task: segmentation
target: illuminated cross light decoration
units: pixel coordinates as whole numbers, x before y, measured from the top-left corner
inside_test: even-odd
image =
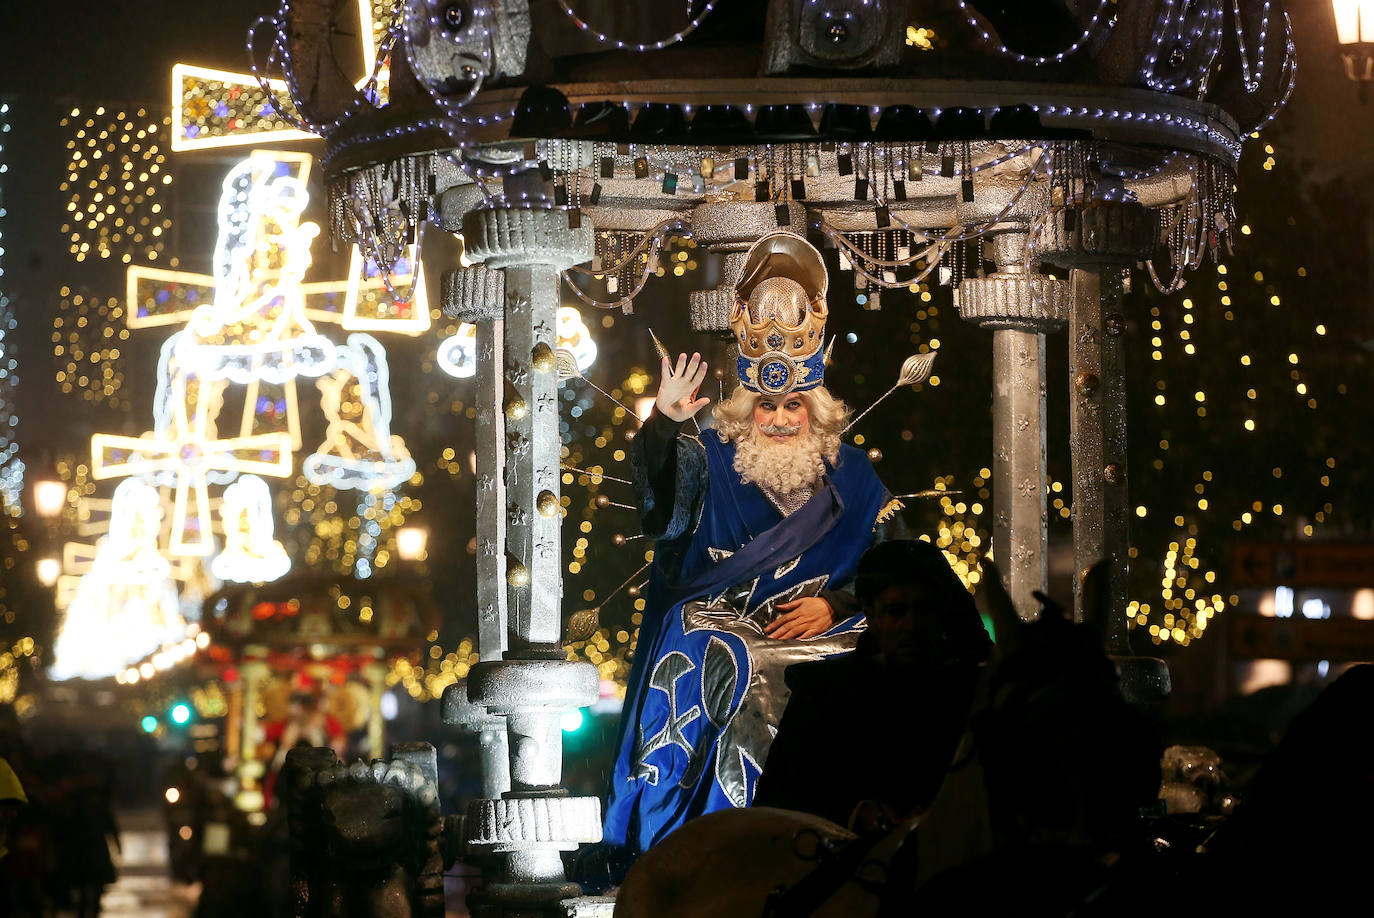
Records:
[[[334,343],[317,332],[304,313],[304,299],[298,287],[310,263],[310,246],[320,229],[317,224],[299,219],[309,199],[305,184],[276,155],[256,152],[235,166],[224,181],[219,210],[219,234],[214,257],[215,291],[213,302],[195,307],[177,346],[177,362],[199,375],[246,384],[255,380],[282,383],[299,375],[315,377],[329,371],[334,361]]]
[[[174,484],[175,491],[169,550],[174,555],[210,555],[214,549],[210,528],[209,483],[212,474],[233,472],[258,473],[282,478],[290,474],[292,466],[289,435],[281,433],[219,439],[211,430],[211,416],[205,401],[200,401],[188,417],[185,401],[180,404],[170,429],[162,438],[151,432],[140,438],[96,433],[92,438],[92,477],[98,480],[128,476],[139,476],[156,480],[164,477]]]
[[[187,631],[171,576],[171,565],[157,549],[164,511],[156,488],[132,478],[115,488],[109,534],[98,541],[89,568],[78,581],[54,644],[54,664],[49,673],[54,679],[107,677],[170,642],[181,640]]]
[[[282,544],[274,538],[274,526],[271,495],[266,482],[256,475],[243,475],[225,490],[220,510],[224,535],[224,550],[211,562],[211,571],[218,579],[246,583],[258,583],[276,580],[290,570],[290,560]]]
[[[259,144],[312,138],[316,135],[296,129],[274,109],[255,75],[177,63],[172,70],[171,100],[173,129],[172,150],[177,152],[235,145]],[[379,104],[387,99],[389,70],[385,60],[378,68],[377,53],[386,34],[393,10],[397,7],[395,0],[357,0],[359,48],[362,57],[363,75],[354,85],[365,88],[375,70],[377,77],[373,97]],[[295,111],[284,80],[272,79],[266,81],[274,99],[283,110],[294,115]]]
[[[339,369],[316,382],[322,394],[321,406],[328,422],[324,443],[303,462],[303,473],[313,484],[365,491],[390,490],[414,476],[416,467],[401,437],[390,433],[391,411],[388,364],[381,344],[370,335],[355,333],[350,335],[346,346],[339,349]]]

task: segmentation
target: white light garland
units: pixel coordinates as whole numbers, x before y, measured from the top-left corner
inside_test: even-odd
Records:
[[[682,41],[694,32],[715,8],[717,0],[708,0],[698,15],[690,19],[687,25],[680,30],[659,41],[642,43],[622,40],[613,37],[596,29],[580,17],[566,0],[557,0],[558,4],[578,28],[596,37],[599,42],[609,44],[619,49],[629,49],[641,52],[659,50]],[[688,8],[690,14],[691,3]]]
[[[1070,46],[1055,54],[1044,56],[1034,56],[1014,51],[999,41],[994,40],[991,34],[981,26],[978,20],[971,11],[967,0],[957,0],[959,8],[965,15],[968,25],[979,33],[984,41],[999,54],[1022,63],[1027,63],[1039,66],[1049,63],[1061,63],[1068,57],[1074,55],[1087,43],[1096,36],[1109,7],[1114,5],[1115,0],[1099,0],[1099,5],[1082,33]],[[1116,23],[1115,11],[1107,20],[1103,32],[1109,31]]]

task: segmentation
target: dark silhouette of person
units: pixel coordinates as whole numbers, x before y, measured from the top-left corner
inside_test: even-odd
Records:
[[[876,826],[900,821],[928,807],[938,790],[964,730],[981,666],[992,646],[972,598],[940,549],[926,541],[896,540],[874,546],[860,559],[855,578],[855,595],[869,622],[853,653],[792,665],[785,676],[791,694],[759,783],[754,805],[800,810],[849,826],[860,803],[872,802]]]

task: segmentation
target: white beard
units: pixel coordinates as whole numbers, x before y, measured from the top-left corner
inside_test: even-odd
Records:
[[[780,442],[760,433],[756,424],[747,435],[736,441],[736,454],[732,465],[745,483],[756,483],[761,489],[776,495],[786,495],[817,484],[825,472],[821,439],[808,424],[804,432],[787,438]]]

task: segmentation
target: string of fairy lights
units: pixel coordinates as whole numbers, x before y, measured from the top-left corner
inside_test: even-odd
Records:
[[[1345,522],[1333,530],[1343,438],[1325,435],[1339,429],[1352,386],[1361,376],[1344,360],[1314,360],[1314,349],[1330,353],[1335,328],[1355,334],[1349,315],[1313,292],[1306,260],[1320,255],[1267,247],[1260,233],[1276,238],[1297,224],[1292,202],[1279,195],[1265,196],[1266,185],[1287,181],[1273,144],[1264,143],[1242,162],[1252,217],[1237,228],[1244,245],[1199,273],[1187,289],[1168,296],[1147,292],[1141,339],[1148,389],[1135,397],[1140,409],[1132,418],[1134,492],[1138,498],[1132,521],[1136,585],[1154,578],[1155,588],[1135,588],[1128,612],[1130,626],[1148,635],[1153,643],[1187,645],[1202,637],[1218,615],[1242,602],[1223,568],[1230,548],[1244,540],[1287,541],[1337,537],[1359,510],[1348,506]]]
[[[11,146],[12,118],[10,104],[0,100],[0,547],[0,621],[7,625],[15,624],[16,614],[6,584],[15,571],[19,554],[29,547],[17,526],[25,511],[23,500],[26,467],[19,453],[19,419],[16,406],[19,371],[15,335],[18,320],[14,303],[6,292],[8,285],[5,267],[7,215],[5,188],[11,178],[7,149]],[[33,637],[24,635],[0,651],[0,704],[14,704],[21,715],[26,705],[20,703],[21,667],[40,650]]]
[[[14,305],[6,291],[5,252],[7,243],[5,232],[7,211],[5,204],[4,187],[10,175],[6,150],[9,145],[11,129],[9,103],[0,102],[0,516],[13,519],[23,514],[22,498],[25,466],[20,456],[17,434],[18,422],[15,399],[19,380],[15,335],[18,321]]]
[[[64,194],[67,217],[60,230],[69,240],[69,251],[77,261],[113,258],[128,265],[131,261],[154,262],[164,250],[171,221],[165,202],[172,179],[161,144],[170,120],[141,108],[131,113],[99,106],[87,112],[76,106],[59,122],[67,132],[67,175],[58,188]]]

